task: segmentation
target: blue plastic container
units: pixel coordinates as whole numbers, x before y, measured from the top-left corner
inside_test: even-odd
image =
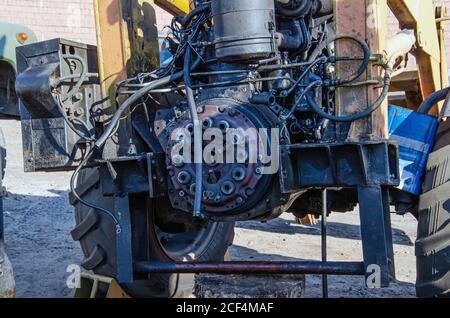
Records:
[[[416,195],[420,195],[422,191],[422,183],[429,155],[433,150],[439,120],[435,117],[422,114],[403,108],[395,106],[389,106],[389,133],[390,139],[396,141],[399,145],[399,152],[401,180],[400,189],[406,192]]]

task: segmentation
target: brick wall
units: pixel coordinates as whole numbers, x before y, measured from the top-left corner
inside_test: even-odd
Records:
[[[0,21],[24,24],[33,30],[41,41],[53,38],[60,37],[91,44],[96,43],[92,0],[0,0]],[[169,23],[171,19],[170,15],[163,10],[156,7],[157,18],[160,29]],[[393,34],[398,30],[398,24],[393,16],[389,20],[390,33]],[[448,57],[450,62],[450,21],[446,25],[449,31],[446,33]],[[434,0],[437,4],[445,3],[450,9],[450,0]],[[433,1],[431,0],[422,0],[425,1]]]
[[[0,21],[22,24],[33,30],[36,34],[39,40],[46,40],[59,37],[90,44],[95,44],[95,29],[93,9],[93,0],[0,0]],[[171,18],[169,14],[163,10],[157,7],[158,24],[162,27],[170,22]]]
[[[39,40],[46,40],[58,37],[61,37],[91,44],[95,44],[95,38],[94,21],[92,0],[0,0],[0,20],[6,22],[17,23],[25,25],[35,32]]]

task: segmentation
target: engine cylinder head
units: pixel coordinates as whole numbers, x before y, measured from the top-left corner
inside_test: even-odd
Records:
[[[215,41],[216,55],[219,60],[230,61],[248,61],[265,58],[276,51],[276,46],[274,42],[275,22],[275,6],[273,0],[212,0],[212,11],[214,19]]]

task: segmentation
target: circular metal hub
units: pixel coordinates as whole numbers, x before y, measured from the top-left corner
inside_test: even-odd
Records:
[[[203,186],[202,211],[214,216],[231,216],[252,208],[265,195],[274,175],[260,174],[263,167],[258,154],[259,144],[258,133],[260,128],[269,128],[269,125],[260,113],[247,109],[248,105],[242,105],[226,100],[218,99],[209,101],[199,106],[203,110],[199,115],[203,131]],[[192,123],[188,111],[166,127],[169,131],[164,135],[172,137],[165,145],[167,157],[168,171],[171,182],[169,191],[172,203],[175,208],[191,212],[195,196],[195,166],[193,162],[193,134]]]

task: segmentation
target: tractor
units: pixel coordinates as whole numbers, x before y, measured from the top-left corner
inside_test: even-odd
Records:
[[[184,274],[205,273],[228,274],[308,274],[365,276],[368,287],[387,287],[395,277],[394,257],[390,216],[392,206],[398,214],[412,213],[420,220],[416,245],[418,277],[417,294],[421,297],[449,296],[450,286],[449,168],[450,144],[448,93],[448,78],[444,60],[442,17],[432,1],[377,0],[361,1],[339,0],[269,0],[141,1],[95,0],[97,47],[59,38],[17,48],[18,75],[15,88],[20,99],[25,171],[73,171],[69,200],[75,208],[76,225],[71,234],[84,251],[83,269],[116,279],[128,294],[135,297],[176,297]],[[235,221],[267,221],[289,212],[300,218],[353,211],[359,203],[364,260],[341,262],[314,261],[306,262],[224,262],[224,255],[233,241]],[[161,64],[154,6],[159,5],[174,14],[165,42],[171,57]],[[388,6],[398,19],[403,30],[388,40],[386,26]],[[416,56],[419,71],[405,78],[410,53]],[[395,105],[391,95],[392,91],[404,92]]]

